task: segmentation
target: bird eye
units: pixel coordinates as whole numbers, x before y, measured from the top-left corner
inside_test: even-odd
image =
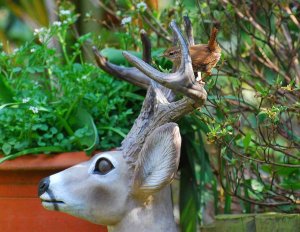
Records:
[[[108,159],[104,158],[100,158],[99,161],[98,159],[95,165],[94,172],[92,173],[97,174],[104,175],[106,174],[115,168],[113,165]]]
[[[171,56],[175,54],[175,52],[170,52],[169,55],[171,55]]]

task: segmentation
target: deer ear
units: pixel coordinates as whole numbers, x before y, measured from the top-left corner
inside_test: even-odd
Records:
[[[181,138],[179,128],[176,123],[168,123],[155,129],[146,140],[140,153],[136,165],[133,178],[133,190],[132,192],[135,196],[146,197],[156,192],[171,182],[176,174],[179,162],[180,154],[181,142]]]

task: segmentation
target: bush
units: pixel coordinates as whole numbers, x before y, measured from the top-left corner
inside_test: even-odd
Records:
[[[132,124],[139,105],[142,99],[139,95],[134,93],[136,88],[124,82],[117,81],[91,63],[85,61],[81,50],[82,44],[90,38],[92,34],[87,34],[77,38],[69,38],[70,29],[78,18],[71,10],[60,9],[60,21],[54,22],[50,28],[42,28],[35,31],[35,39],[14,50],[11,54],[2,51],[0,55],[0,126],[0,150],[5,156],[1,161],[30,153],[71,151],[84,149],[89,154],[96,149],[103,150],[118,146]]]

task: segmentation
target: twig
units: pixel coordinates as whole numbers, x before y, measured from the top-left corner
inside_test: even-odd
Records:
[[[253,158],[243,155],[238,152],[237,152],[229,146],[228,145],[227,143],[226,146],[228,148],[235,154],[242,158],[253,161],[258,163],[265,164],[270,164],[276,166],[284,167],[295,168],[300,168],[300,165],[292,164],[284,164],[272,162],[267,159],[263,160],[260,160]]]
[[[168,41],[168,42],[172,42],[172,40],[164,34],[159,31],[149,20],[148,18],[143,15],[142,14],[142,18],[149,26],[158,36]]]
[[[297,204],[296,202],[289,198],[287,199],[290,199],[290,201],[286,202],[275,202],[269,203],[265,202],[257,201],[247,198],[243,197],[240,195],[231,191],[228,191],[228,190],[224,184],[222,178],[225,174],[225,178],[228,180],[227,178],[228,172],[227,172],[224,174],[221,167],[222,161],[221,152],[219,152],[218,157],[218,161],[220,173],[219,172],[218,178],[223,190],[228,194],[232,196],[234,196],[242,200],[250,203],[253,204],[264,206],[274,207],[279,206],[286,205]],[[221,174],[223,173],[224,175]],[[288,197],[284,197],[286,198]]]
[[[121,20],[119,16],[117,15],[116,14],[116,13],[107,7],[102,1],[98,0],[90,0],[94,5],[98,5],[97,4],[101,7],[102,7],[104,11],[105,11],[111,15],[113,15],[116,19],[120,21]]]
[[[284,6],[283,9],[287,12],[285,13],[289,13],[288,14],[291,19],[300,30],[300,23],[297,19],[296,17],[292,12],[288,5]]]

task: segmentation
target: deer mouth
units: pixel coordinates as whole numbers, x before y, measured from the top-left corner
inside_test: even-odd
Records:
[[[41,202],[44,208],[49,209],[47,210],[52,210],[59,211],[66,205],[64,201],[53,199],[43,199],[42,197]]]
[[[56,204],[66,204],[62,201],[53,199],[41,199],[42,203],[46,203],[47,205],[47,203]]]

